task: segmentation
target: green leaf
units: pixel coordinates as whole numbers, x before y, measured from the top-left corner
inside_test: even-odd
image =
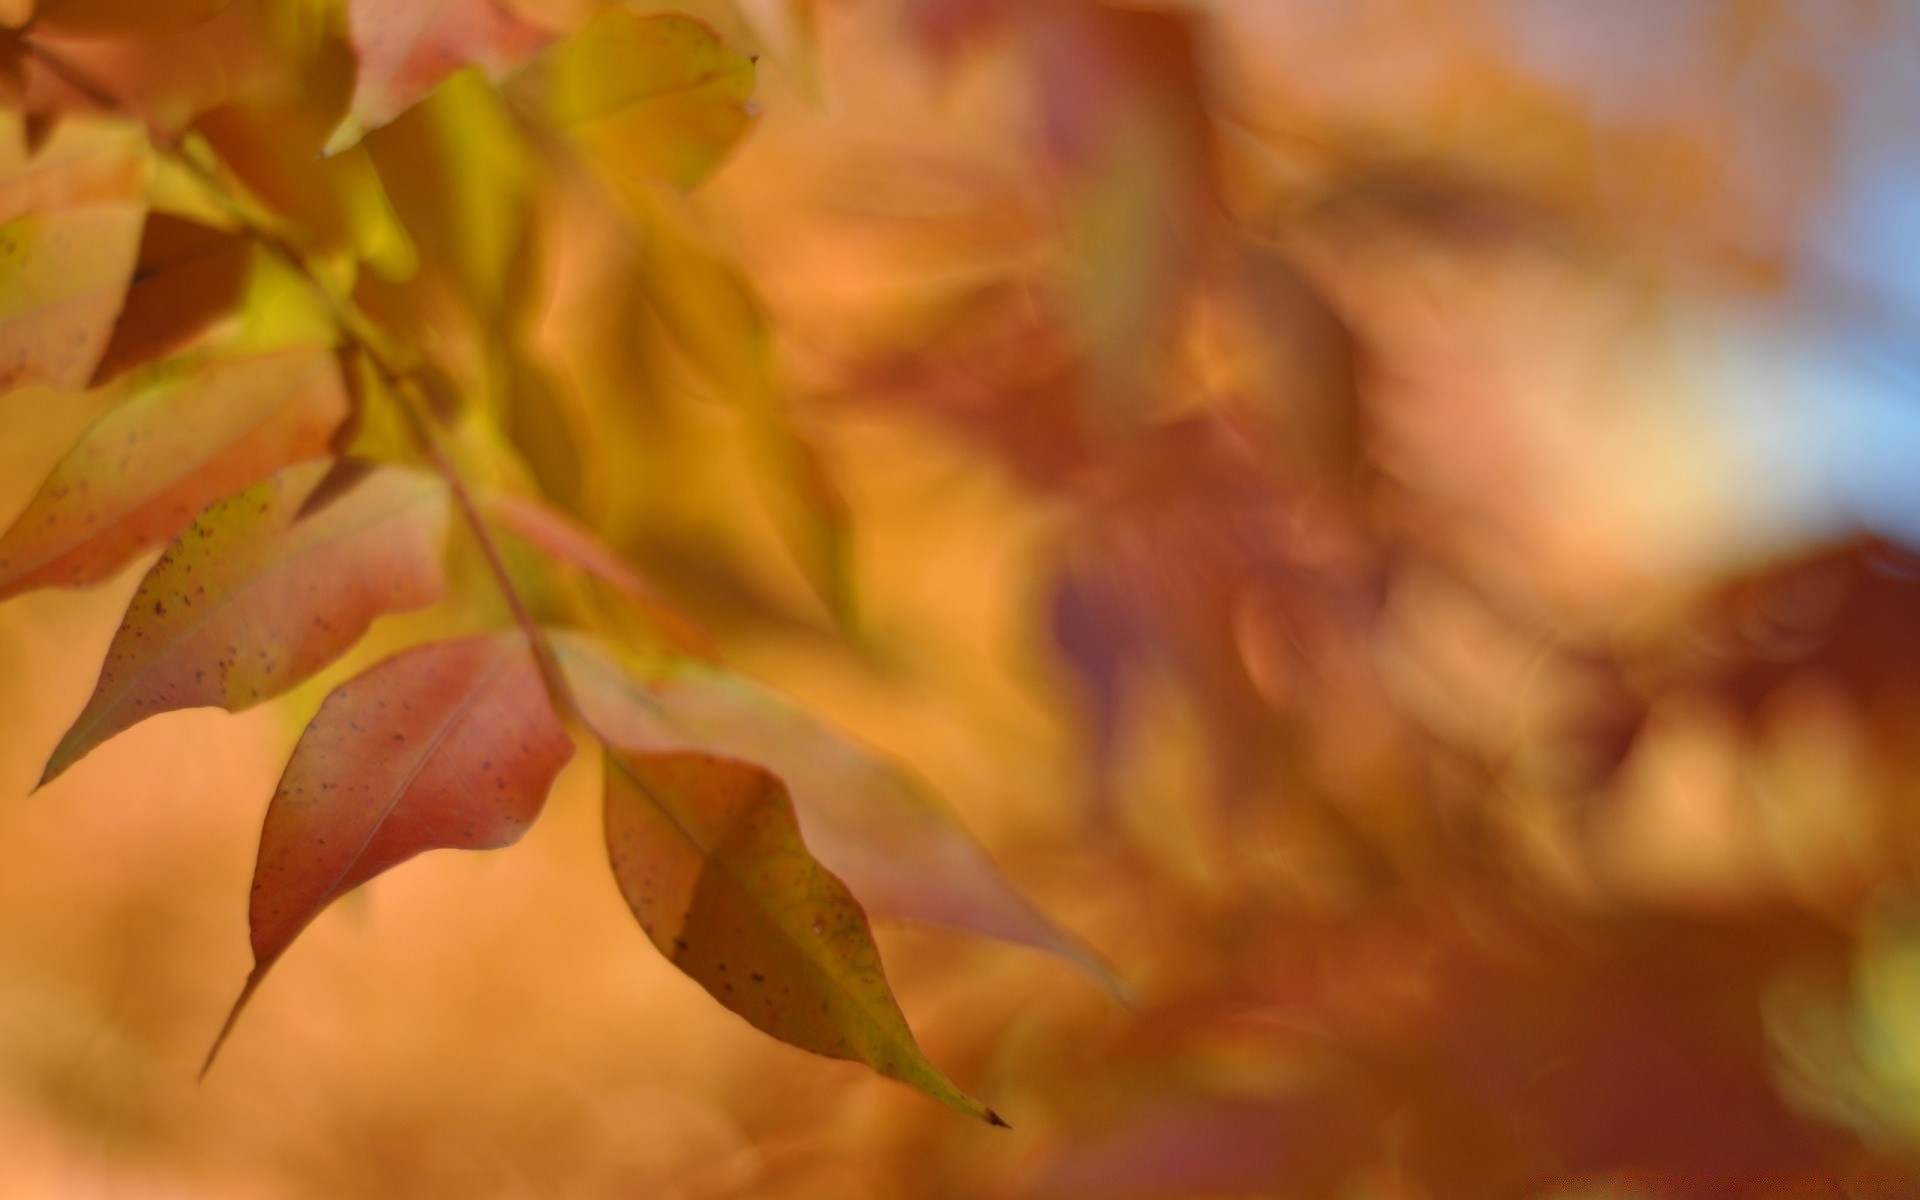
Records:
[[[845,885],[816,861],[803,843],[790,799],[780,780],[762,767],[704,754],[644,754],[609,749],[606,768],[605,823],[610,859],[623,896],[649,937],[671,961],[729,1009],[781,1041],[824,1055],[858,1061],[921,1090],[962,1113],[1000,1126],[999,1117],[958,1089],[924,1058],[888,986],[865,914]]]
[[[558,632],[552,644],[585,721],[611,746],[638,753],[696,750],[759,763],[778,774],[789,790],[808,846],[875,914],[940,924],[1048,951],[1080,967],[1113,992],[1125,991],[1100,959],[1050,923],[1008,884],[945,806],[911,775],[848,740],[737,674],[711,664],[678,659],[626,666],[592,637]]]
[[[445,486],[432,476],[396,469],[377,469],[310,514],[315,486],[331,478],[325,463],[299,465],[208,508],[170,548],[143,580],[112,643],[92,698],[53,753],[41,781],[43,785],[102,742],[155,713],[205,705],[237,712],[297,686],[347,650],[378,615],[433,604],[446,588],[441,554],[448,513]]]
[[[268,970],[320,911],[340,896],[423,851],[442,848],[491,849],[515,843],[539,812],[555,778],[572,754],[573,745],[551,708],[538,666],[523,635],[495,634],[424,644],[383,661],[332,692],[300,738],[265,816],[248,915],[255,965],[206,1059],[208,1067]]]
[[[629,183],[666,183],[687,190],[704,180],[744,133],[754,116],[749,103],[755,84],[753,61],[731,50],[710,27],[693,18],[675,14],[641,16],[617,7],[605,10],[562,48],[554,68],[549,104],[550,119],[617,179]]]
[[[304,348],[238,359],[208,360],[146,379],[127,400],[96,421],[55,468],[11,528],[0,539],[0,599],[39,587],[87,585],[105,579],[142,550],[169,541],[212,501],[261,480],[286,465],[327,454],[329,437],[347,414],[347,400],[333,354],[325,349]]]

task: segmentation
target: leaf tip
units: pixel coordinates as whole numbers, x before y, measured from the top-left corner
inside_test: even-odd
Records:
[[[37,791],[45,787],[62,774],[83,755],[84,751],[75,753],[70,734],[63,737],[51,754],[33,790]]]
[[[990,1126],[1003,1129],[1011,1130],[1011,1125],[1007,1122],[993,1109],[988,1108],[984,1110],[984,1119]]]
[[[249,976],[240,993],[234,1002],[223,1024],[211,1044],[196,1076],[196,1082],[203,1082],[236,1024],[238,1019],[257,987],[264,972],[262,967],[256,966]]]

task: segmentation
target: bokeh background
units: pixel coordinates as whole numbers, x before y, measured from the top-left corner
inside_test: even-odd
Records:
[[[759,122],[719,174],[670,213],[690,246],[645,269],[697,281],[702,254],[738,263],[764,317],[782,408],[817,447],[851,514],[851,604],[823,605],[779,537],[749,422],[672,337],[579,192],[553,180],[520,311],[544,406],[513,429],[542,482],[711,629],[728,660],[934,783],[1018,886],[1128,981],[1125,998],[1051,957],[926,928],[881,925],[887,969],[928,1054],[1014,1128],[978,1128],[903,1087],[773,1043],[715,1005],[654,953],[621,905],[598,843],[597,767],[577,759],[527,840],[503,853],[426,855],[326,912],[278,968],[204,1084],[194,1071],[248,965],[243,902],[261,813],[314,692],[237,717],[199,710],[152,719],[35,794],[39,765],[85,697],[138,569],[91,593],[35,593],[0,608],[0,1196],[1158,1197],[1909,1196],[1920,1160],[1920,14],[1902,0],[1218,0],[1160,4],[1057,0],[745,0],[686,5],[760,60]],[[90,415],[20,391],[0,399],[0,511],[15,511]],[[429,112],[370,136],[375,165],[404,156]],[[530,18],[563,23],[582,5],[527,3]]]

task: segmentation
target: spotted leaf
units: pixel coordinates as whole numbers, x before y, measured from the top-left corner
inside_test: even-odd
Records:
[[[42,780],[43,785],[106,739],[156,713],[206,705],[239,711],[291,689],[345,652],[380,614],[425,606],[444,593],[442,546],[448,511],[444,486],[431,476],[395,469],[377,470],[313,513],[304,515],[307,499],[329,470],[322,462],[294,467],[208,508],[167,551],[142,582],[113,641],[93,695],[52,755]]]
[[[347,415],[348,403],[334,356],[322,348],[303,348],[239,359],[206,361],[195,368],[150,379],[94,424],[56,467],[0,542],[0,599],[38,587],[87,585],[108,577],[136,553],[174,538],[209,502],[259,481],[284,466],[326,454],[330,435]]]
[[[515,843],[538,814],[554,779],[572,754],[571,742],[552,709],[534,656],[523,635],[484,635],[423,645],[389,658],[335,690],[303,733],[267,810],[254,877],[249,917],[255,964],[207,1060],[209,1064],[268,970],[319,912],[339,896],[423,851],[442,848],[491,849]]]
[[[606,758],[605,825],[610,857],[623,896],[652,941],[672,962],[729,1009],[782,1041],[820,1054],[862,1062],[978,1119],[1001,1125],[998,1116],[959,1090],[924,1058],[888,986],[865,914],[846,886],[807,852],[785,786],[771,772],[750,764],[699,753],[643,754],[614,750]]]
[[[1124,990],[1101,960],[1049,922],[1009,885],[944,805],[908,773],[854,744],[751,682],[718,666],[687,660],[663,660],[627,668],[600,644],[579,635],[559,634],[553,646],[587,723],[613,746],[638,753],[697,750],[758,762],[778,774],[789,789],[808,848],[877,915],[921,920],[1040,948],[1074,963],[1114,991]]]

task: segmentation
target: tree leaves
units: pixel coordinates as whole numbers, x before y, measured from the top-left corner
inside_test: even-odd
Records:
[[[623,895],[647,934],[668,958],[725,1006],[776,1038],[820,1054],[859,1061],[922,1090],[958,1111],[993,1124],[1004,1124],[997,1115],[953,1086],[921,1053],[886,983],[865,915],[851,893],[806,850],[785,786],[770,772],[750,764],[698,753],[648,755],[612,750],[607,755],[605,821],[610,858]]]
[[[149,163],[145,146],[132,127],[88,121],[59,131],[28,160],[0,151],[0,299],[0,391],[42,381],[67,390],[84,387],[95,370],[122,305],[140,241]]]
[[[555,652],[586,721],[615,748],[638,752],[700,750],[761,763],[785,780],[811,851],[876,913],[954,927],[1048,951],[1078,965],[1113,991],[1124,990],[1104,964],[1047,920],[1009,886],[946,808],[910,777],[748,682],[718,667],[688,661],[656,663],[632,673],[590,638],[564,634],[554,637]]]
[[[263,478],[285,465],[325,454],[330,435],[347,414],[347,400],[332,353],[319,348],[303,348],[239,359],[213,360],[152,381],[97,421],[59,464],[0,543],[0,599],[37,587],[86,585],[104,579],[140,550],[174,537],[209,502]]]
[[[310,515],[304,509],[316,485],[328,478],[325,464],[296,466],[212,506],[176,541],[143,580],[110,647],[94,694],[51,756],[42,785],[102,742],[152,714],[208,704],[237,712],[294,687],[346,651],[378,615],[432,604],[445,589],[441,547],[448,511],[444,486],[430,476],[393,469],[379,469]]]
[[[553,35],[495,0],[350,0],[349,19],[354,46],[359,56],[359,70],[349,114],[328,144],[329,153],[346,148],[368,131],[389,123],[462,66],[474,65],[496,79],[520,65],[546,45]]]
[[[98,583],[143,551],[166,544],[125,611],[89,700],[49,757],[42,783],[148,715],[202,705],[238,711],[284,693],[336,660],[379,616],[436,602],[449,587],[441,546],[454,498],[517,631],[430,642],[383,661],[333,691],[301,735],[265,815],[248,916],[254,964],[213,1050],[294,938],[335,898],[425,849],[501,847],[519,839],[573,750],[559,713],[585,713],[608,744],[606,832],[621,891],[662,951],[727,1007],[796,1047],[865,1063],[979,1119],[1000,1122],[927,1062],[889,989],[861,904],[836,865],[888,909],[1080,954],[1006,886],[943,809],[903,776],[709,663],[662,664],[633,679],[587,641],[561,674],[530,613],[602,616],[570,602],[604,596],[568,586],[529,604],[496,532],[612,588],[685,651],[711,656],[712,645],[594,533],[530,497],[501,494],[530,486],[503,434],[572,454],[587,445],[557,413],[540,312],[552,286],[540,258],[554,192],[541,177],[547,143],[483,81],[518,67],[553,37],[499,0],[317,0],[281,15],[249,2],[210,22],[226,0],[40,0],[34,21],[0,46],[0,74],[30,59],[40,91],[0,140],[0,386],[97,387],[82,403],[99,413],[0,538],[0,599],[35,588]],[[632,253],[614,256],[706,386],[748,414],[754,446],[775,464],[781,523],[838,614],[852,611],[844,591],[842,505],[810,445],[785,422],[764,313],[748,280],[663,215],[661,191],[700,184],[751,124],[754,65],[698,20],[606,8],[539,76],[554,124],[606,174],[634,217]],[[477,68],[366,149],[354,145],[469,65]],[[437,476],[330,456],[348,445],[434,466]],[[571,501],[586,495],[587,476],[569,462],[536,476]],[[201,80],[189,43],[220,58],[219,79]],[[72,117],[103,108],[145,124]]]
[[[267,971],[315,916],[337,897],[423,851],[440,848],[491,849],[515,843],[541,809],[551,784],[574,749],[549,702],[537,663],[524,636],[506,633],[425,644],[386,660],[332,692],[301,737],[266,813],[254,878],[249,918],[255,964],[207,1060],[211,1061]]]
[[[707,25],[678,13],[642,17],[616,6],[605,10],[562,48],[555,65],[548,109],[552,120],[617,178],[628,182],[663,182],[688,190],[706,178],[744,132],[752,117],[749,103],[755,83],[753,61],[729,49]]]

